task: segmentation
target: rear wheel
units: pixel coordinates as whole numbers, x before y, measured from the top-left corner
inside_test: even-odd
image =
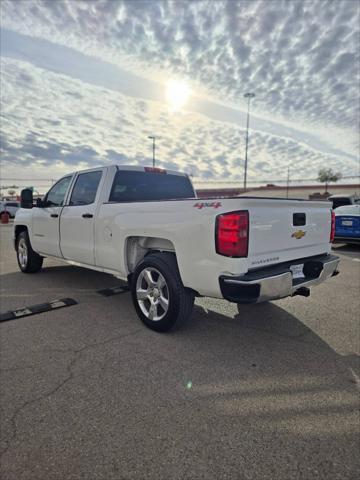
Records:
[[[169,253],[154,253],[145,257],[136,268],[131,281],[131,285],[132,297],[135,309],[140,319],[149,328],[159,332],[164,332],[169,330],[175,326],[180,326],[190,317],[194,302],[194,294],[183,286],[179,272],[175,256]]]
[[[39,271],[42,267],[43,261],[43,257],[34,252],[31,246],[28,234],[25,230],[18,235],[16,242],[17,259],[20,270],[24,273],[35,273]]]

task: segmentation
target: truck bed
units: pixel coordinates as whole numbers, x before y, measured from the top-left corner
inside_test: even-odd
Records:
[[[116,235],[119,245],[131,238],[140,239],[142,238],[153,239],[155,249],[157,242],[162,245],[161,239],[166,239],[164,250],[175,251],[184,284],[204,295],[219,296],[219,276],[225,274],[240,275],[257,268],[317,255],[330,253],[331,207],[330,203],[292,199],[281,199],[254,197],[234,197],[223,199],[215,198],[141,202],[105,203],[100,206],[96,228],[96,251],[96,261],[110,269],[119,261],[118,270],[126,270],[126,259],[118,259],[115,250],[111,253],[111,246],[102,247],[101,234],[112,222],[117,226]],[[221,214],[234,211],[247,211],[249,215],[249,250],[247,258],[234,258],[222,256],[215,252],[215,228],[216,218]]]

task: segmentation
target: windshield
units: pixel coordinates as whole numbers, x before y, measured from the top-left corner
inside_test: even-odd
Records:
[[[351,205],[352,203],[351,199],[348,197],[337,197],[339,198],[328,199],[332,201],[333,205],[333,209],[335,209],[341,206],[347,205]]]

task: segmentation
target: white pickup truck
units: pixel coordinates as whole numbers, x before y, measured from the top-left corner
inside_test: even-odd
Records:
[[[21,209],[17,212],[14,224],[14,239],[19,267],[23,273],[34,273],[41,269],[44,257],[54,257],[75,265],[108,273],[128,282],[137,314],[147,326],[157,331],[166,331],[190,316],[195,296],[206,296],[225,299],[238,304],[262,302],[297,295],[309,296],[309,287],[320,283],[337,273],[339,258],[331,254],[331,244],[334,234],[334,218],[330,203],[285,199],[241,197],[224,199],[198,199],[188,176],[177,172],[148,167],[129,167],[115,165],[73,173],[61,178],[44,197],[33,205],[32,191],[22,190]]]

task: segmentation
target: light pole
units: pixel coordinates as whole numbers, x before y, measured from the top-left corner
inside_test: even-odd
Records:
[[[156,137],[154,136],[148,136],[148,138],[153,140],[153,167],[155,167],[155,141]]]
[[[288,198],[289,192],[290,175],[290,166],[288,166],[287,177],[287,185],[286,194],[286,198]]]
[[[249,121],[250,101],[251,99],[255,97],[255,94],[249,92],[244,94],[244,97],[248,99],[247,121],[246,134],[246,138],[245,157],[245,162],[244,181],[244,190],[246,190],[247,178],[247,164],[248,140]]]

